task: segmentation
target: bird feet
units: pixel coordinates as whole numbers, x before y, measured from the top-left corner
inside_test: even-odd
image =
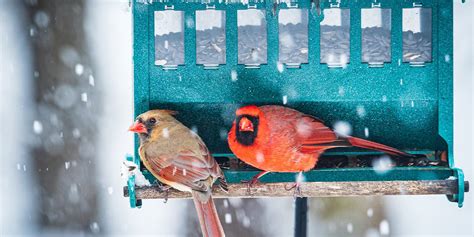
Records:
[[[158,185],[159,189],[160,187],[160,192],[165,192],[164,203],[167,203],[169,195],[169,191],[171,188],[171,186],[160,183]]]
[[[301,187],[301,183],[299,182],[295,182],[292,186],[288,187],[289,186],[285,185],[285,189],[286,191],[290,191],[290,190],[294,189],[293,197],[295,198],[300,196],[302,195],[300,185]]]
[[[252,179],[248,180],[241,180],[241,183],[246,183],[247,185],[247,194],[250,194],[250,190],[252,186],[258,183],[260,183],[258,175],[256,177],[255,175]]]
[[[300,189],[301,184],[304,180],[303,172],[299,172],[296,178],[296,181],[292,186],[288,187],[285,184],[285,189],[286,191],[290,191],[290,190],[294,189],[294,192],[293,197],[295,198],[299,196],[300,198],[302,194],[301,191],[301,187]]]
[[[247,194],[250,195],[250,190],[252,186],[258,183],[260,183],[259,179],[266,174],[270,172],[268,171],[262,171],[256,175],[250,180],[242,180],[241,183],[247,183]]]

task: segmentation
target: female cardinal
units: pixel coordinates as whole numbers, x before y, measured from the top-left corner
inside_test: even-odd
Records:
[[[161,182],[181,191],[191,192],[204,236],[224,236],[223,228],[219,219],[217,213],[211,194],[211,187],[217,179],[222,189],[227,190],[227,185],[222,171],[217,163],[210,154],[207,148],[199,136],[183,125],[173,117],[177,112],[166,110],[152,110],[138,116],[135,122],[128,130],[139,134],[140,142],[139,153],[142,161],[146,168]]]
[[[401,156],[412,156],[412,155],[388,146],[354,137],[346,136],[339,136],[329,128],[323,124],[321,120],[293,109],[281,106],[271,105],[258,107],[254,105],[250,105],[241,108],[236,111],[236,118],[231,129],[228,134],[228,143],[232,151],[238,158],[251,165],[264,171],[257,175],[251,180],[250,184],[257,182],[260,177],[269,172],[301,172],[308,171],[313,168],[316,164],[320,155],[326,150],[338,147],[348,147],[352,146],[382,151],[392,155]]]

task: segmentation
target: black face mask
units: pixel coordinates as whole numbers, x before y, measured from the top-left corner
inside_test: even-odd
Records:
[[[246,115],[242,115],[237,117],[236,122],[236,128],[235,134],[236,132],[236,138],[239,143],[245,146],[249,146],[253,144],[258,133],[259,123],[259,118],[254,116]],[[240,122],[240,120],[244,117],[250,120],[253,125],[254,131],[240,131],[238,126]]]

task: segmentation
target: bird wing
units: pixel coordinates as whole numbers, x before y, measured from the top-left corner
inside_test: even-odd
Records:
[[[223,174],[218,165],[212,157],[203,142],[199,139],[199,150],[182,150],[169,155],[167,154],[161,154],[154,152],[160,147],[154,147],[154,143],[149,145],[144,153],[145,166],[155,175],[171,183],[174,183],[188,187],[193,190],[198,191],[205,192],[209,191],[216,178],[223,177]]]
[[[328,149],[341,146],[345,146],[345,142],[337,137],[335,133],[320,120],[311,116],[305,115],[294,121],[294,124],[296,131],[297,136],[296,137],[297,142],[299,151],[303,153],[318,153]]]

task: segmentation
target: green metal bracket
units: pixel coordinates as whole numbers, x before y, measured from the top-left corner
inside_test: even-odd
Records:
[[[458,194],[452,195],[448,195],[447,197],[449,201],[458,203],[458,207],[460,208],[463,206],[464,198],[464,193],[469,189],[465,187],[464,182],[464,174],[462,170],[458,168],[453,168],[454,173],[454,177],[458,180]]]
[[[135,175],[131,175],[128,179],[127,182],[127,186],[129,195],[130,207],[133,208],[141,208],[142,204],[142,203],[141,199],[136,200],[135,189]],[[135,158],[131,155],[127,155],[126,158],[127,161],[133,162],[138,165],[139,168],[140,163],[139,159],[133,159]]]

